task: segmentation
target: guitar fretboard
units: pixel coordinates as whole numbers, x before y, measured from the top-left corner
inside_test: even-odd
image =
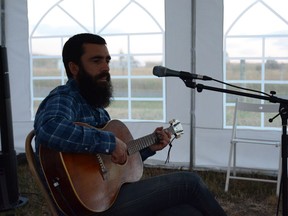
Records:
[[[147,135],[143,137],[133,140],[128,143],[127,142],[128,154],[131,155],[153,144],[157,143],[158,139],[156,134],[154,133]],[[171,134],[172,134],[174,130],[172,129],[174,128],[170,127],[165,129],[166,130]]]

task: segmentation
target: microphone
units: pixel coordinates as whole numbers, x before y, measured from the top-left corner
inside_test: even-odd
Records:
[[[212,80],[212,78],[207,76],[204,76],[187,72],[182,71],[178,71],[172,70],[168,68],[161,66],[155,66],[153,69],[153,75],[160,77],[167,77],[171,76],[178,77],[182,79],[193,79],[208,80]]]

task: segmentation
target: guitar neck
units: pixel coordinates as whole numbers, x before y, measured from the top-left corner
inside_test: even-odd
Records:
[[[157,143],[158,139],[156,133],[152,133],[152,134],[147,135],[143,137],[133,140],[127,143],[128,153],[130,155],[131,155],[153,144]],[[171,127],[164,129],[167,130],[171,135],[173,131],[173,129]]]

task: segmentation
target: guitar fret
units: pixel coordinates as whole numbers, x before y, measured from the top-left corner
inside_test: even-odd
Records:
[[[154,134],[153,135],[155,136],[151,136],[151,143],[153,143],[153,144],[157,142],[158,140],[157,136]]]
[[[135,153],[136,151],[137,153],[136,148],[136,142],[134,143],[135,140],[132,142],[127,143],[128,150],[128,154],[131,155]]]
[[[138,139],[136,143],[135,144],[135,151],[140,151],[142,148],[142,139]]]
[[[149,143],[144,140],[146,139],[141,139],[140,141],[139,148],[141,149],[143,149],[147,146],[144,144],[148,144]]]
[[[128,150],[128,154],[130,155],[135,153],[153,144],[157,142],[157,138],[155,134],[150,134],[138,139],[133,140],[128,143],[127,142]]]
[[[139,150],[143,149],[148,146],[150,145],[148,144],[150,143],[146,143],[145,139],[147,138],[145,137],[144,137],[140,139],[137,139],[137,143],[136,147],[137,151],[141,151]],[[145,145],[147,144],[147,146]]]
[[[139,145],[139,140],[135,140],[135,141],[132,146],[133,146],[133,153],[134,153],[140,150],[139,147],[140,143]]]
[[[128,150],[128,154],[130,155],[135,153],[157,142],[158,139],[156,134],[154,133],[153,133],[140,138],[133,140],[132,140],[128,143],[127,144]],[[173,128],[171,123],[171,126],[165,129],[166,130],[172,135],[172,134],[176,136],[177,139],[179,136],[179,134],[183,133],[183,130],[180,124],[180,130],[177,132],[179,133],[178,135],[176,134],[174,126]],[[175,124],[175,126],[179,126],[180,123],[179,122]]]

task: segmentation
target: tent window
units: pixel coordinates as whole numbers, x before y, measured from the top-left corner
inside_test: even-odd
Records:
[[[286,0],[281,0],[277,1],[269,0],[264,1],[262,0],[245,1],[239,0],[236,1],[224,0],[224,81],[238,86],[268,93],[275,91],[277,97],[287,98],[288,94],[288,16],[286,10],[288,5]],[[228,94],[224,94],[224,128],[230,128],[232,124],[236,95]],[[266,120],[274,116],[264,116],[258,117],[254,116],[255,120],[258,124],[254,127],[261,129],[277,127],[281,128],[281,119],[280,117],[271,124]],[[239,96],[242,101],[250,101],[259,102],[259,99],[250,98]],[[264,103],[270,103],[267,101],[261,101]],[[232,89],[227,86],[226,88]]]
[[[114,101],[109,109],[111,117],[129,121],[165,121],[165,94],[164,96],[165,81],[154,76],[152,72],[154,65],[162,65],[164,60],[164,35],[165,31],[164,16],[164,0],[155,1],[139,0],[114,0],[116,1],[98,0],[83,1],[77,0],[64,0],[60,1],[52,0],[43,1],[33,0],[28,0],[30,47],[31,71],[31,114],[33,119],[40,103],[54,87],[60,84],[64,84],[67,80],[61,57],[61,52],[63,45],[68,38],[73,35],[82,32],[89,32],[101,35],[105,38],[112,58],[110,66],[114,90]]]

